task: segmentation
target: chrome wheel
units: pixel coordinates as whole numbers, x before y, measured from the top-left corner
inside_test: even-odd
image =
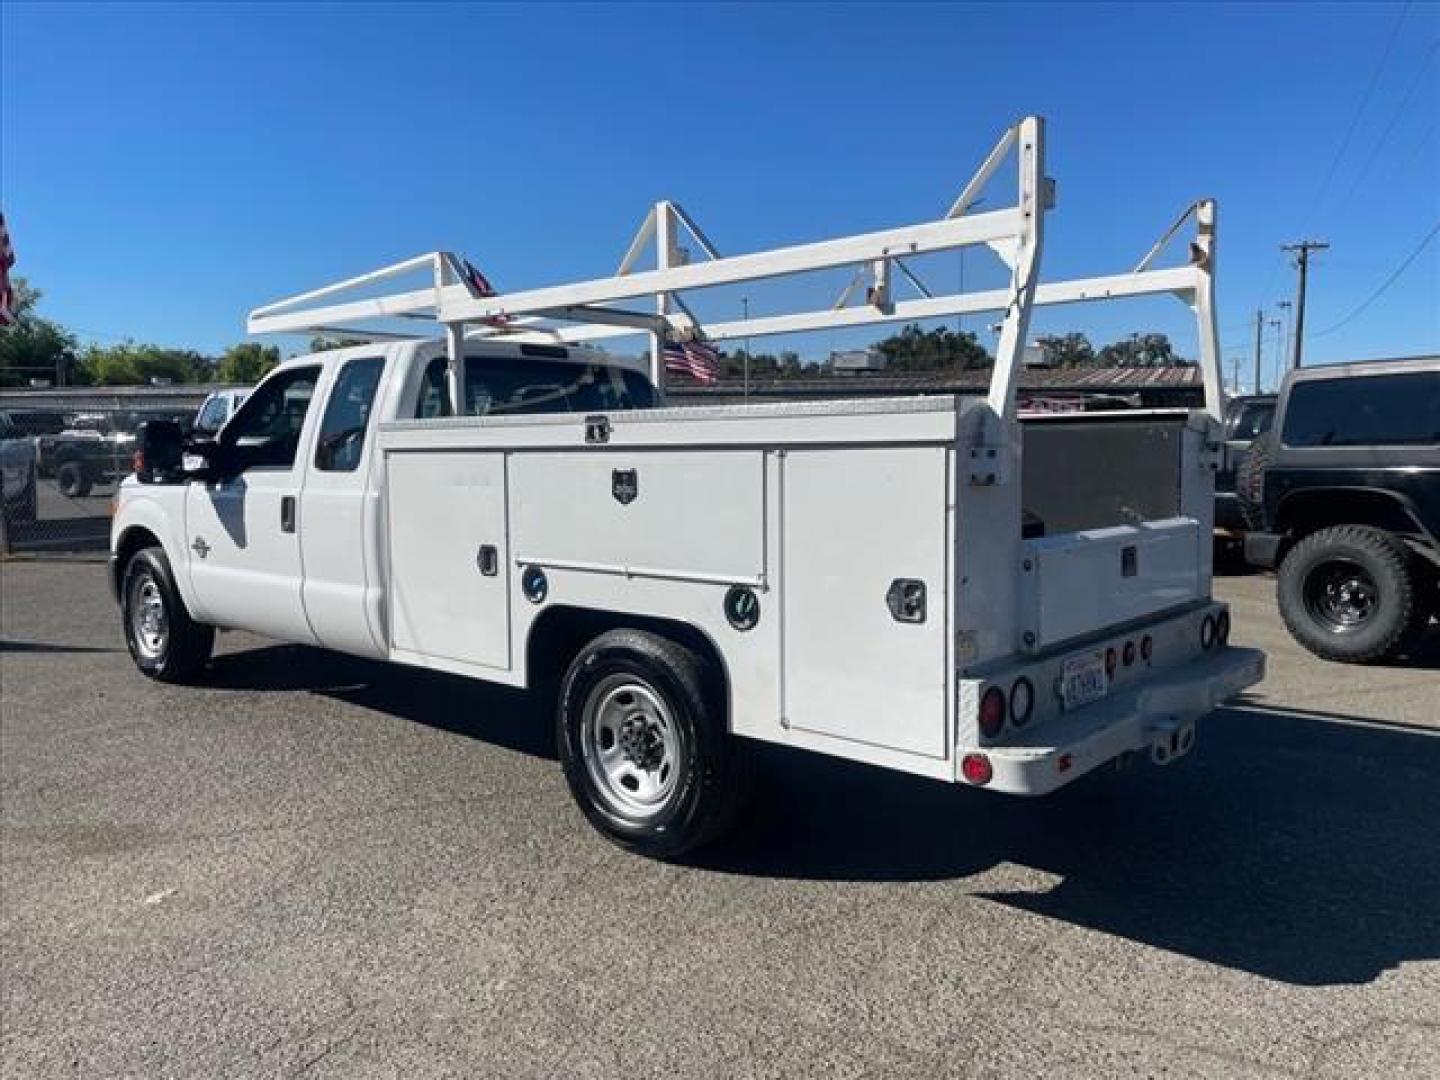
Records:
[[[600,681],[586,699],[581,719],[580,741],[585,767],[593,788],[613,813],[637,822],[649,820],[660,814],[676,787],[686,743],[659,694],[631,674],[615,674]]]
[[[1344,633],[1355,631],[1372,617],[1379,602],[1379,591],[1374,579],[1359,564],[1346,560],[1336,560],[1316,566],[1304,583],[1304,598],[1311,615],[1331,632]]]
[[[145,660],[156,660],[162,656],[168,643],[169,627],[163,593],[155,576],[147,570],[139,573],[132,580],[130,590],[129,616],[131,635],[137,650]]]

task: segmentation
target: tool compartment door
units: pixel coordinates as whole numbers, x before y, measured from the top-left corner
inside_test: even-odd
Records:
[[[792,728],[942,759],[946,752],[947,696],[948,462],[942,447],[788,450],[782,464],[783,626],[784,718]],[[902,622],[893,615],[886,600],[893,583],[901,579],[924,582],[924,621]]]
[[[502,669],[510,668],[506,475],[506,457],[501,451],[393,451],[387,455],[388,493],[388,538],[391,567],[389,601],[392,647],[418,660],[439,659]],[[493,558],[481,561],[480,547],[494,547]]]

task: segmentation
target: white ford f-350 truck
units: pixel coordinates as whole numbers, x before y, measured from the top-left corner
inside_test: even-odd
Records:
[[[597,829],[629,849],[667,858],[718,835],[743,801],[753,741],[776,743],[1001,792],[1041,795],[1134,751],[1166,764],[1191,750],[1197,720],[1263,675],[1262,654],[1229,645],[1229,612],[1211,598],[1212,480],[1222,452],[1222,399],[1213,304],[1215,206],[1195,202],[1133,272],[1050,284],[1038,280],[1043,226],[1054,192],[1043,171],[1043,122],[1031,117],[1010,128],[944,218],[924,224],[723,258],[675,203],[655,205],[615,276],[500,295],[463,259],[437,252],[255,310],[250,331],[358,334],[355,324],[425,316],[443,330],[429,339],[373,333],[367,343],[288,360],[266,377],[212,441],[184,438],[176,424],[151,423],[114,514],[111,573],[131,654],[143,673],[168,682],[202,678],[219,627],[517,686],[554,696],[560,759],[577,802]],[[712,340],[921,319],[988,310],[1004,312],[988,396],[666,408],[661,391],[666,350],[694,355]],[[1034,305],[1174,293],[1196,313],[1205,409],[1018,417],[1014,384]],[[861,304],[730,322],[697,320],[686,292],[849,265],[871,276]],[[891,276],[915,277],[902,259],[985,244],[1011,268],[1008,289],[900,297]],[[1014,206],[972,213],[980,189],[1012,154],[1020,180]],[[599,350],[596,340],[648,334],[648,356],[634,361]],[[1156,267],[1157,254],[1191,220],[1195,230],[1184,265]],[[384,283],[423,272],[427,281],[411,291],[379,292]],[[709,258],[686,260],[678,240],[683,229]],[[654,240],[655,268],[637,265]]]

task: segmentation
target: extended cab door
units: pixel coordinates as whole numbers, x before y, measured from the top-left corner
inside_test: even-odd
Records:
[[[305,476],[303,448],[313,442],[314,407],[324,365],[316,363],[283,367],[262,382],[222,431],[221,442],[235,462],[237,474],[219,482],[190,482],[186,496],[186,526],[190,577],[199,620],[299,643],[316,642],[303,607],[301,548],[297,531],[299,499]]]
[[[387,654],[378,627],[373,627],[370,612],[378,609],[382,588],[377,576],[373,581],[366,565],[379,530],[378,495],[371,483],[374,437],[374,408],[387,364],[383,352],[353,355],[338,362],[325,402],[301,498],[299,532],[305,575],[302,597],[310,625],[321,644],[345,652],[381,657]]]

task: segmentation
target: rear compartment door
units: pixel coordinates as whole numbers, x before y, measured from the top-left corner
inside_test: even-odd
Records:
[[[947,686],[948,468],[946,451],[940,447],[791,450],[782,459],[783,716],[791,728],[932,757],[946,755]],[[886,596],[898,580],[924,583],[924,621],[901,622],[892,614]]]
[[[389,607],[392,646],[413,660],[439,659],[502,669],[510,668],[508,520],[506,490],[506,455],[499,451],[392,451],[387,457],[388,499],[388,540],[390,555]]]

